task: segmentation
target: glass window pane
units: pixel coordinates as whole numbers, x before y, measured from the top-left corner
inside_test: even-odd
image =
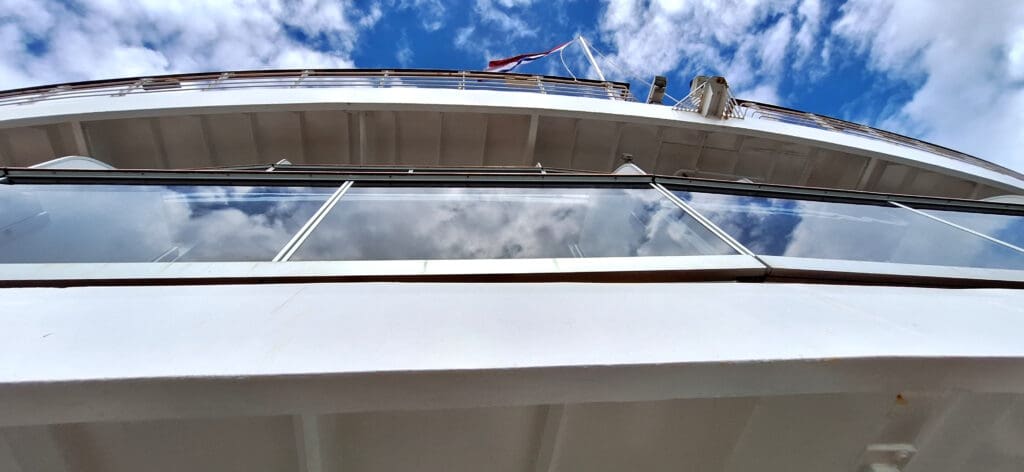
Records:
[[[881,262],[990,268],[1024,269],[1024,254],[905,209],[892,206],[841,203],[678,191],[677,195],[755,253],[770,256],[784,256]]]
[[[605,257],[626,256],[723,255],[737,252],[654,189],[586,188],[520,188],[352,187],[293,255],[292,260],[396,260]]]
[[[1024,216],[976,213],[970,213],[958,211],[942,210],[921,210],[927,213],[986,235],[1014,245],[1018,247],[1024,248]]]
[[[1,185],[0,193],[0,262],[84,262],[269,261],[333,192],[333,188],[199,186],[115,185],[62,185]]]

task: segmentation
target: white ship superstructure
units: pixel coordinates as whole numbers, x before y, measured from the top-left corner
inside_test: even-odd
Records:
[[[637,101],[626,83],[463,71],[296,70],[176,75],[48,86],[0,93],[0,405],[0,471],[266,470],[275,471],[507,470],[898,471],[1019,470],[1024,463],[1024,176],[973,156],[847,121],[733,98],[723,78],[698,78],[685,98],[663,106],[656,94]]]

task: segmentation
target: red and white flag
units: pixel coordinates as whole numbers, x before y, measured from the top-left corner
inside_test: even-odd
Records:
[[[490,72],[508,72],[519,66],[561,51],[576,40],[574,39],[543,52],[523,54],[507,58],[490,61],[485,71]]]

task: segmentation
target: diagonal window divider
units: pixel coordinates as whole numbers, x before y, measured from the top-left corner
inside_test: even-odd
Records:
[[[722,239],[728,244],[742,254],[754,257],[764,264],[755,254],[735,239],[673,193],[658,183],[653,183],[650,185],[661,193],[686,213],[708,229],[717,236]]]
[[[292,238],[279,252],[272,261],[277,262],[288,261],[309,235],[319,224],[327,214],[335,205],[353,184],[353,181],[347,181],[339,187],[295,234]]]
[[[936,221],[940,222],[958,229],[980,237],[995,243],[1020,252],[1024,253],[1024,249],[1015,245],[977,231],[963,226],[931,214],[894,201],[889,202],[895,206],[908,210]]]

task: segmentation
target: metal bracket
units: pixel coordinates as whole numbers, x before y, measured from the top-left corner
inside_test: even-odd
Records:
[[[862,457],[861,466],[860,470],[863,472],[901,472],[917,452],[916,447],[911,444],[901,443],[889,443],[885,444],[874,444],[868,445]]]

